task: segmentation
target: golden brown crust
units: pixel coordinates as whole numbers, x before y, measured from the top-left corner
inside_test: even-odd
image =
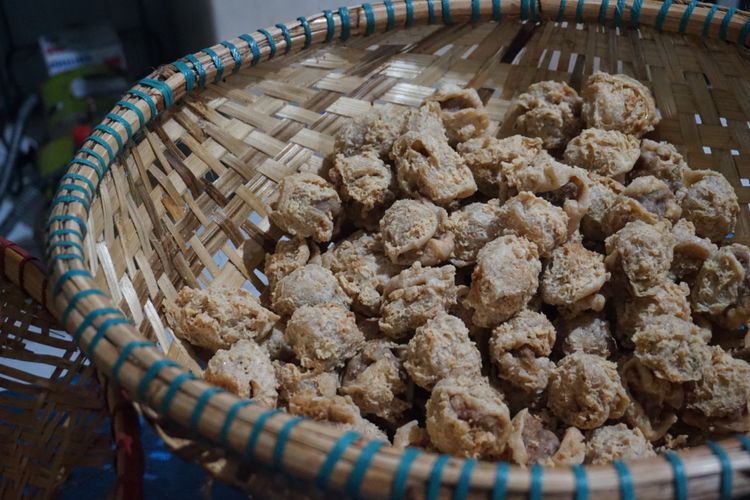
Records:
[[[529,86],[526,92],[518,96],[513,107],[515,117],[515,127],[522,135],[541,138],[546,149],[553,149],[565,147],[568,142],[580,132],[582,123],[580,119],[581,107],[581,100],[575,90],[564,82],[545,81],[535,83]]]
[[[541,257],[546,257],[553,249],[562,244],[568,239],[569,218],[565,211],[546,200],[526,191],[522,191],[517,195],[509,199],[499,210],[499,224],[505,234],[513,234],[524,237],[536,244]]]
[[[728,234],[733,232],[735,228],[739,211],[738,198],[731,184],[721,173],[709,170],[691,170],[683,174],[684,186],[677,192],[677,197],[681,204],[684,218],[695,224],[696,234],[716,242],[723,240]]]
[[[342,210],[341,201],[334,187],[323,178],[311,173],[301,172],[285,176],[279,185],[275,200],[271,203],[269,216],[273,222],[288,234],[304,238],[311,237],[318,242],[326,242],[331,240],[333,234],[336,221]]]
[[[461,88],[455,85],[447,85],[428,98],[427,102],[437,102],[440,109],[439,115],[445,128],[447,136],[451,144],[463,142],[484,135],[489,125],[489,117],[480,98],[475,89],[471,88]]]
[[[317,264],[307,264],[281,279],[272,290],[271,297],[272,309],[283,316],[287,317],[292,315],[295,310],[303,306],[320,304],[330,302],[347,307],[351,304],[352,300],[341,288],[335,276],[327,269]]]
[[[251,398],[260,405],[272,408],[276,407],[278,394],[277,390],[278,386],[273,365],[266,350],[252,341],[246,340],[240,340],[227,350],[221,349],[210,359],[203,375],[204,380],[215,385],[222,387],[242,398]]]
[[[605,464],[617,460],[630,460],[655,456],[656,454],[651,444],[639,429],[630,429],[624,424],[619,424],[601,427],[593,431],[587,443],[586,452],[586,463],[593,464]]]
[[[654,99],[649,89],[639,82],[628,76],[620,74],[613,75],[601,72],[596,72],[589,77],[582,91],[582,116],[588,126],[608,130],[615,130],[638,137],[652,130],[659,120],[657,116]]]
[[[593,128],[584,130],[567,144],[564,155],[565,163],[586,169],[587,171],[610,177],[620,177],[632,170],[640,155],[640,142],[636,137],[614,130],[605,130]]]
[[[449,230],[448,215],[444,209],[433,204],[426,200],[415,200],[403,199],[395,202],[385,213],[380,222],[381,235],[385,253],[391,260],[395,264],[407,266],[419,261],[424,266],[436,265],[450,258],[454,248],[454,240],[453,233]]]

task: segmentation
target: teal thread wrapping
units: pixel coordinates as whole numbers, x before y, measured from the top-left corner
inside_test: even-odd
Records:
[[[149,385],[162,369],[169,367],[179,368],[180,366],[176,361],[168,359],[159,359],[150,366],[137,386],[137,399],[141,400],[145,399],[145,394]]]
[[[532,21],[536,21],[538,18],[536,10],[537,4],[536,5],[537,0],[529,0],[530,17]]]
[[[77,276],[83,277],[87,277],[93,280],[93,277],[89,271],[82,269],[73,269],[64,272],[58,279],[53,288],[53,295],[58,295],[60,292],[64,283],[70,279]]]
[[[492,17],[494,21],[499,22],[501,19],[501,0],[492,0]]]
[[[83,236],[87,231],[86,225],[83,220],[76,216],[70,215],[54,215],[48,220],[47,229],[55,222],[74,222],[79,225],[80,232],[76,232],[82,242],[83,240]],[[67,232],[61,234],[71,234],[73,233]]]
[[[521,0],[520,11],[520,19],[523,20],[527,20],[528,18],[528,1],[530,0]]]
[[[506,462],[502,462],[497,465],[492,496],[492,500],[504,500],[506,497],[508,476],[510,468],[509,464]]]
[[[384,0],[383,3],[386,9],[387,17],[386,32],[392,30],[394,26],[394,20],[395,16],[394,13],[394,9],[391,0]]]
[[[349,446],[360,437],[358,433],[354,431],[347,431],[337,440],[336,444],[332,447],[325,460],[321,466],[316,477],[316,485],[322,490],[326,490],[330,481],[330,477],[341,456],[348,446]]]
[[[405,0],[406,16],[405,27],[411,27],[413,24],[414,13],[413,10],[413,0]]]
[[[397,468],[390,496],[391,500],[398,500],[404,498],[404,496],[411,466],[414,461],[421,453],[417,448],[406,448],[402,455]]]
[[[677,454],[671,451],[667,451],[664,455],[671,465],[673,470],[674,478],[675,500],[687,500],[688,496],[688,486],[683,463]]]
[[[82,255],[69,253],[63,253],[55,255],[50,259],[53,260],[59,260],[63,261],[70,260],[77,260],[83,263],[84,259]]]
[[[90,206],[86,199],[80,197],[75,195],[60,195],[56,197],[51,201],[52,208],[53,207],[59,204],[70,203],[77,203],[81,204],[84,208],[87,216],[89,215]]]
[[[110,145],[102,138],[98,136],[92,135],[87,138],[87,141],[91,141],[101,146],[107,153],[109,157],[109,163],[113,162],[116,156]],[[105,167],[105,173],[107,170]]]
[[[87,356],[91,357],[95,351],[98,344],[103,339],[105,335],[107,330],[111,327],[120,324],[129,324],[129,319],[122,317],[118,318],[111,318],[106,320],[97,328],[97,332],[91,340],[86,350]]]
[[[557,18],[557,22],[562,22],[565,20],[565,16],[566,0],[560,0],[560,4]]]
[[[616,28],[620,28],[622,21],[622,16],[624,12],[625,6],[625,0],[617,0],[614,19]]]
[[[427,0],[428,14],[428,24],[434,24],[435,22],[434,0]]]
[[[721,23],[720,28],[719,35],[721,40],[726,40],[728,28],[731,20],[737,10],[735,7],[730,7],[727,11]]]
[[[133,133],[131,125],[125,119],[118,115],[114,113],[109,113],[104,117],[110,120],[116,122],[121,125],[126,132],[127,139],[129,142],[132,138]]]
[[[246,458],[255,458],[255,449],[260,435],[267,421],[282,410],[272,409],[261,414],[258,418],[248,438],[245,451]]]
[[[668,11],[672,4],[672,0],[664,0],[664,1],[657,15],[655,25],[656,30],[660,32],[663,30],[663,24],[667,15]]]
[[[296,19],[301,23],[305,37],[305,42],[302,49],[307,49],[311,45],[312,41],[312,34],[311,29],[309,23],[305,17],[303,16]]]
[[[339,7],[338,11],[342,26],[341,25],[341,30],[340,39],[345,42],[349,37],[351,33],[349,12],[348,8],[344,7]]]
[[[282,33],[285,43],[285,54],[288,54],[292,49],[292,45],[293,43],[291,35],[286,25],[282,23],[279,23],[275,25]]]
[[[375,26],[374,15],[371,5],[369,3],[365,3],[361,5],[365,13],[366,23],[366,28],[365,35],[368,36],[374,33]]]
[[[326,19],[326,34],[325,43],[329,42],[333,39],[335,30],[335,22],[333,18],[332,12],[329,10],[325,10],[324,15]]]
[[[728,455],[724,449],[718,443],[709,440],[706,444],[712,451],[719,461],[721,466],[720,500],[729,500],[732,496],[732,491],[733,487],[732,482],[732,477],[733,473],[731,463]]]
[[[470,483],[473,470],[477,462],[476,459],[470,458],[465,460],[454,494],[453,500],[466,500],[470,487]]]
[[[205,88],[206,84],[206,77],[207,77],[205,69],[199,59],[193,54],[189,54],[186,58],[188,61],[192,63],[194,68],[198,74],[198,81],[201,88]]]
[[[626,464],[620,460],[614,460],[612,463],[619,477],[620,489],[620,496],[621,500],[634,500],[635,496],[633,487],[632,476]]]
[[[749,34],[750,36],[750,20],[748,20],[743,27],[740,32],[738,38],[738,44],[743,46],[746,45],[746,41]]]
[[[631,13],[630,22],[631,28],[635,29],[639,28],[640,22],[640,12],[642,4],[642,0],[633,0],[633,3],[631,7]]]
[[[219,436],[219,443],[223,445],[227,444],[228,433],[235,418],[240,409],[253,404],[253,401],[242,399],[236,401],[232,404],[225,417]]]
[[[264,35],[269,46],[269,59],[271,59],[275,56],[277,49],[275,41],[273,36],[265,29],[257,29],[258,32]]]
[[[156,105],[151,96],[137,89],[130,89],[127,93],[136,97],[146,102],[148,106],[150,111],[150,115],[149,120],[153,119],[158,115],[158,111]]]
[[[172,402],[180,387],[188,380],[194,380],[197,378],[191,371],[186,371],[176,376],[172,381],[160,404],[160,410],[163,415],[167,415]]]
[[[86,329],[91,326],[94,320],[98,317],[104,315],[114,314],[121,315],[120,310],[113,308],[110,307],[106,308],[102,308],[96,309],[85,316],[83,320],[76,330],[72,336],[74,340],[78,341]]]
[[[687,6],[685,11],[681,19],[679,27],[679,33],[685,33],[691,15],[695,7],[698,3],[698,0],[692,0]]]
[[[201,51],[209,55],[216,69],[216,74],[214,78],[214,83],[215,83],[223,79],[224,66],[219,56],[213,49],[209,48],[205,48]]]
[[[434,462],[429,478],[426,499],[429,500],[436,500],[439,498],[443,471],[446,464],[450,459],[450,455],[440,454]]]
[[[223,41],[219,43],[229,50],[231,56],[233,60],[234,64],[232,71],[232,74],[236,74],[240,70],[242,62],[241,54],[238,49],[234,44],[229,41]]]
[[[55,248],[73,248],[78,251],[79,251],[81,255],[85,254],[83,247],[79,243],[71,241],[58,241],[48,245],[47,252],[48,257]]]
[[[360,498],[360,492],[361,484],[366,474],[372,460],[377,453],[386,443],[383,441],[371,441],[363,448],[347,480],[345,490],[347,494],[354,498]]]
[[[274,452],[272,458],[272,464],[275,468],[279,468],[283,464],[284,452],[289,439],[289,436],[293,428],[301,422],[303,418],[299,416],[291,417],[287,422],[286,421],[280,430],[274,447]]]
[[[451,14],[450,5],[450,0],[442,0],[441,3],[442,18],[444,24],[449,25],[453,23]]]
[[[87,147],[81,147],[79,150],[79,154],[82,153],[88,154],[96,159],[98,164],[98,168],[94,165],[93,165],[91,161],[75,157],[70,163],[76,163],[91,167],[95,170],[98,175],[99,182],[101,182],[104,175],[107,171],[107,164],[102,156],[98,153]]]
[[[98,289],[89,289],[85,290],[82,290],[76,293],[71,299],[64,310],[62,316],[62,322],[63,324],[67,323],[68,318],[70,314],[74,309],[78,302],[83,298],[90,296],[107,296],[104,292]]]
[[[531,478],[530,482],[531,484],[529,495],[529,500],[541,500],[543,492],[543,475],[544,469],[542,465],[538,464],[534,464],[531,468],[530,472]]]
[[[117,133],[114,129],[107,125],[99,124],[94,127],[92,131],[98,131],[103,134],[107,134],[115,138],[118,147],[118,151],[122,151],[124,148],[124,144],[122,138],[119,133]]]
[[[598,21],[600,25],[604,26],[606,23],[606,17],[608,9],[609,4],[609,0],[602,0],[602,1],[599,12]]]
[[[714,4],[707,14],[707,16],[704,22],[703,31],[702,33],[704,37],[707,37],[710,29],[713,18],[715,14],[718,9],[718,5]]]
[[[750,453],[750,437],[744,434],[739,434],[735,436],[740,442],[745,450]]]
[[[212,396],[218,393],[224,392],[224,390],[218,387],[209,387],[201,394],[197,400],[190,417],[188,427],[191,432],[197,432],[198,424],[208,402]]]
[[[151,78],[144,78],[139,81],[139,84],[152,88],[160,92],[164,100],[165,108],[171,107],[173,103],[173,94],[171,89],[168,84],[160,80]]]
[[[134,104],[124,100],[120,100],[116,102],[116,106],[117,105],[133,112],[137,116],[139,123],[139,127],[143,127],[145,123],[145,117],[140,109]]]
[[[186,95],[190,94],[194,87],[195,81],[195,75],[185,63],[180,60],[176,60],[173,64],[178,71],[182,74],[185,80],[186,88]]]
[[[90,205],[92,201],[92,197],[89,191],[85,188],[81,186],[75,184],[67,183],[63,183],[58,186],[58,192],[64,190],[79,192],[83,194],[86,198],[87,203]]]
[[[583,16],[584,0],[578,0],[576,10],[576,23],[580,23],[579,24],[584,22]]]
[[[471,0],[471,24],[475,24],[479,21],[480,17],[480,0]]]
[[[115,380],[119,380],[119,372],[132,351],[138,348],[154,347],[154,343],[147,341],[131,341],[123,347],[115,363],[112,368],[111,375],[111,379]]]
[[[73,181],[78,181],[86,184],[89,189],[89,198],[91,202],[96,193],[96,187],[93,182],[89,179],[79,174],[75,173],[68,172],[62,176],[61,181],[67,179]]]
[[[261,57],[261,53],[255,38],[248,34],[244,34],[239,36],[239,38],[246,42],[252,54],[251,67],[257,65]]]
[[[60,229],[56,230],[49,234],[50,241],[56,238],[65,236],[69,235],[73,235],[77,237],[80,241],[84,241],[84,236],[79,231],[71,229],[65,228],[67,229]]]
[[[575,491],[575,500],[589,500],[589,490],[588,485],[587,474],[584,466],[580,464],[576,464],[572,466],[575,479],[576,490]]]

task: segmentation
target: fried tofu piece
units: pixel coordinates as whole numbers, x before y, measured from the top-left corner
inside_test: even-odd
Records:
[[[484,135],[489,125],[489,117],[480,98],[475,89],[471,88],[461,88],[455,85],[447,85],[425,100],[428,102],[436,102],[440,109],[439,115],[445,128],[449,142],[454,145]]]
[[[624,423],[614,425],[604,426],[593,431],[586,447],[586,463],[593,464],[606,464],[616,460],[631,460],[656,456],[653,447],[640,430],[628,428]]]
[[[638,81],[626,75],[597,72],[589,76],[581,93],[582,101],[582,116],[587,126],[607,130],[615,130],[638,137],[652,130],[659,121],[656,111],[655,101],[649,89]]]
[[[750,249],[744,245],[738,244],[732,244],[720,248],[711,254],[699,271],[691,295],[691,302],[695,312],[706,314],[716,323],[730,329],[736,329],[750,321]]]
[[[579,241],[571,241],[552,251],[550,256],[545,265],[541,281],[541,290],[543,302],[554,305],[572,306],[599,292],[610,276],[605,267],[603,255],[586,249]]]
[[[499,224],[505,234],[514,234],[525,238],[536,244],[541,257],[546,257],[557,247],[565,242],[568,238],[569,218],[563,209],[554,205],[548,201],[529,192],[524,191],[511,198],[499,209]]]
[[[267,351],[262,347],[250,340],[240,340],[231,346],[228,350],[220,349],[209,361],[203,375],[205,381],[221,387],[243,398],[251,398],[260,405],[271,408],[276,408],[278,393],[278,382],[276,378],[274,368]]]
[[[545,149],[552,149],[563,148],[574,137],[580,132],[582,124],[580,117],[581,109],[581,100],[576,91],[564,82],[544,81],[531,84],[526,91],[517,97],[512,109],[515,116],[515,129],[525,136],[541,138]]]
[[[386,208],[396,199],[395,188],[395,179],[390,167],[381,160],[374,151],[366,151],[357,155],[346,157],[339,154],[335,158],[333,167],[329,171],[329,176],[335,185],[345,206],[346,213],[357,226],[372,229],[377,228],[377,222]]]
[[[317,242],[326,242],[331,240],[338,218],[342,211],[341,200],[333,185],[321,177],[311,173],[301,172],[286,176],[281,180],[275,198],[271,203],[269,216],[274,223],[285,232],[291,235],[306,238],[310,237]]]
[[[348,308],[352,300],[342,289],[333,273],[319,264],[307,264],[281,279],[274,288],[271,294],[271,302],[273,310],[285,317],[291,316],[298,308],[308,305],[315,305],[329,302],[341,305]]]
[[[454,246],[452,263],[458,267],[464,267],[475,263],[478,252],[489,242],[501,235],[504,225],[501,221],[501,215],[502,211],[497,200],[493,199],[486,203],[473,203],[453,212],[448,219],[448,229],[453,234]]]
[[[677,192],[677,198],[681,204],[683,217],[695,225],[696,234],[716,242],[723,240],[727,235],[735,230],[739,209],[738,199],[733,187],[721,173],[709,170],[690,170],[683,175],[684,186]]]
[[[385,253],[391,260],[395,264],[408,266],[417,261],[426,266],[438,264],[450,258],[454,248],[454,239],[453,234],[448,227],[448,214],[444,209],[433,204],[426,200],[415,200],[403,199],[396,202],[387,210],[380,222],[380,227]]]
[[[673,192],[677,192],[683,185],[683,174],[690,170],[683,157],[672,144],[663,141],[659,142],[648,139],[643,139],[640,148],[640,156],[635,166],[630,175],[633,179],[640,176],[653,176],[661,180],[667,184]]]
[[[600,175],[611,177],[620,178],[632,170],[640,155],[640,142],[636,137],[614,130],[605,130],[594,128],[589,128],[584,130],[567,144],[563,158],[565,163],[582,168]]]

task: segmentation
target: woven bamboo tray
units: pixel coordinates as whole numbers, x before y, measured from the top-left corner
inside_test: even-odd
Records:
[[[321,171],[337,130],[348,118],[362,114],[373,101],[415,106],[437,86],[449,82],[476,88],[485,101],[496,131],[512,98],[535,80],[567,80],[575,89],[594,70],[629,73],[652,88],[663,120],[651,137],[675,143],[693,168],[719,169],[737,189],[743,211],[734,239],[750,244],[750,130],[750,63],[746,46],[750,39],[749,14],[691,2],[635,0],[408,0],[340,9],[240,36],[162,67],[133,87],[77,153],[58,191],[48,233],[52,262],[52,308],[100,368],[146,407],[179,448],[192,450],[194,458],[221,464],[213,472],[240,481],[260,464],[322,489],[343,491],[352,496],[401,497],[571,497],[709,498],[750,495],[750,440],[745,436],[648,460],[603,466],[548,469],[448,458],[414,449],[398,450],[322,424],[258,407],[200,381],[189,370],[198,370],[186,347],[171,338],[162,317],[162,306],[182,286],[245,286],[263,292],[262,262],[281,232],[268,222],[266,205],[282,176],[300,169]]]

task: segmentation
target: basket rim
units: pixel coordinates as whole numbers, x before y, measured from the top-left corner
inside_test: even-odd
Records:
[[[625,17],[632,28],[641,27],[641,17],[648,17],[658,31],[705,36],[743,45],[750,43],[750,14],[691,1],[618,0],[615,6],[606,0],[578,0],[577,4],[563,0],[467,0],[407,0],[395,3],[388,0],[381,4],[344,7],[244,35],[220,43],[162,67],[137,83],[87,140],[69,164],[67,185],[75,184],[90,195],[83,199],[78,191],[59,185],[47,230],[51,270],[50,309],[104,372],[119,382],[131,396],[215,444],[288,473],[336,488],[353,487],[356,494],[367,483],[366,467],[377,465],[381,487],[371,491],[400,496],[405,493],[408,480],[459,489],[464,496],[469,491],[495,492],[500,487],[509,492],[553,493],[621,491],[623,498],[633,498],[635,487],[659,484],[669,477],[676,495],[687,490],[688,480],[730,472],[750,469],[750,438],[745,435],[649,459],[608,465],[547,468],[536,465],[529,469],[505,463],[451,457],[447,463],[436,454],[412,448],[398,450],[309,419],[291,416],[278,410],[265,410],[205,383],[166,357],[140,335],[121,309],[97,287],[85,263],[87,256],[83,242],[87,232],[88,209],[99,193],[98,186],[119,154],[132,144],[135,134],[197,88],[230,77],[245,65],[253,66],[273,58],[277,51],[295,52],[331,41],[420,24],[501,21],[570,21],[621,26]],[[324,478],[314,467],[285,464],[284,449],[304,435],[315,435],[319,440],[306,444],[316,463],[326,466]],[[332,480],[332,473],[344,460],[344,455],[352,470],[348,481]],[[583,6],[599,6],[596,13]]]

